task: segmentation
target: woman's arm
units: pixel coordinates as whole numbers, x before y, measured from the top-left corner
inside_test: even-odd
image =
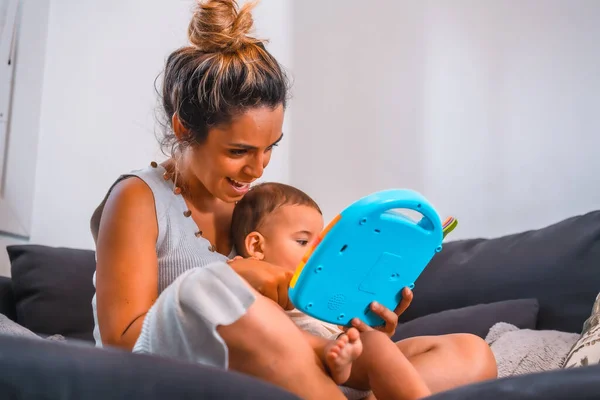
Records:
[[[104,208],[100,224],[96,246],[97,258],[96,283],[96,293],[98,324],[103,344],[117,346],[131,351],[141,331],[144,317],[158,296],[158,270],[156,248],[158,229],[153,194],[144,182],[137,178],[130,178],[122,181],[113,188]]]

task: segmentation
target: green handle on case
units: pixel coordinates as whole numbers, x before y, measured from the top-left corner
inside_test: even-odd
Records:
[[[449,233],[455,229],[458,224],[458,220],[456,218],[452,217],[448,217],[444,222],[442,226],[443,236],[444,239]]]

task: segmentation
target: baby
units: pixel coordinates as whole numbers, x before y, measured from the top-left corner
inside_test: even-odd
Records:
[[[427,396],[431,393],[412,365],[388,336],[376,330],[360,333],[353,327],[344,332],[340,327],[319,321],[297,310],[287,313],[304,334],[335,383],[359,390],[372,390],[377,399],[415,399]],[[302,191],[289,185],[274,183],[263,183],[252,188],[235,207],[232,219],[232,241],[239,255],[245,257],[253,257],[290,270],[294,271],[311,243],[324,228],[322,213],[315,201]]]

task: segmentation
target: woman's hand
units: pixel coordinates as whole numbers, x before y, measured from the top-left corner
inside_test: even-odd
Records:
[[[264,296],[269,298],[277,303],[285,310],[291,310],[295,308],[290,301],[288,295],[288,290],[290,282],[293,276],[293,272],[266,262],[253,258],[243,258],[238,256],[228,262],[234,271],[244,279],[257,291]]]
[[[404,287],[402,294],[402,299],[400,303],[396,308],[395,311],[393,311],[376,302],[371,303],[371,310],[385,321],[385,325],[381,327],[377,327],[376,329],[381,331],[391,337],[395,333],[398,323],[398,318],[409,306],[413,298],[413,292],[408,287]],[[369,326],[358,318],[354,318],[351,322],[353,326],[361,332],[373,330],[373,328]]]

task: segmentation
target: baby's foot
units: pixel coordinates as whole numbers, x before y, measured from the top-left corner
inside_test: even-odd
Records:
[[[350,376],[352,364],[361,354],[363,349],[359,331],[354,328],[350,328],[346,333],[336,340],[329,343],[325,348],[325,360],[331,376],[336,384],[342,384],[348,380]]]

